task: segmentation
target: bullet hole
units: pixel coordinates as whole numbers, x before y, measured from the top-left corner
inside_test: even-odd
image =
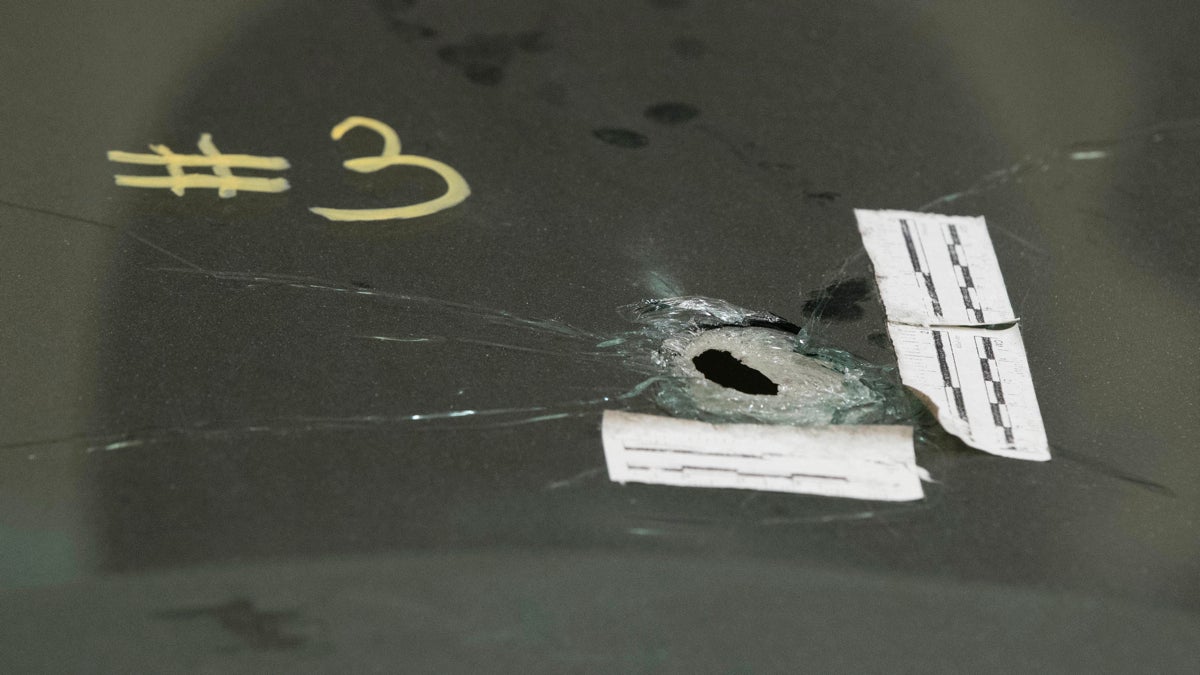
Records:
[[[692,358],[693,365],[708,379],[726,388],[731,388],[744,393],[755,395],[778,395],[778,385],[759,371],[744,364],[727,351],[709,349]]]
[[[621,308],[623,314],[644,328],[619,339],[632,358],[642,359],[666,376],[654,394],[656,404],[673,416],[719,423],[747,423],[801,425],[858,424],[910,422],[922,407],[895,379],[892,370],[863,361],[844,351],[825,346],[811,346],[807,333],[796,334],[797,327],[770,313],[740,307],[723,300],[698,296],[681,296],[651,300]]]

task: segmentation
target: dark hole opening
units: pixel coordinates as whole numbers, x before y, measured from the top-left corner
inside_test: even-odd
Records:
[[[726,351],[709,349],[691,359],[696,368],[708,379],[722,386],[735,389],[744,393],[759,395],[777,395],[778,385],[759,371],[744,364]]]

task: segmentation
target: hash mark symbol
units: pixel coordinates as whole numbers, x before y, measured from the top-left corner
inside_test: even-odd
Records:
[[[275,171],[288,169],[290,165],[286,158],[221,153],[213,143],[211,134],[203,132],[197,144],[201,154],[176,154],[167,145],[150,144],[153,154],[109,151],[106,158],[112,162],[159,166],[166,166],[168,177],[114,175],[118,186],[163,189],[170,189],[176,196],[183,196],[187,188],[217,189],[220,198],[233,198],[238,191],[276,193],[284,192],[291,187],[284,178],[240,177],[233,174],[232,168]],[[212,169],[212,175],[185,172],[183,167],[206,167]]]

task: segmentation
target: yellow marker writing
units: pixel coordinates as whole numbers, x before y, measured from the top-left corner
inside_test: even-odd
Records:
[[[149,145],[154,154],[108,151],[107,158],[111,162],[165,166],[169,175],[165,177],[115,175],[116,184],[120,186],[144,188],[169,189],[178,196],[183,196],[187,188],[217,189],[221,198],[235,197],[238,191],[277,193],[286,191],[290,187],[286,179],[236,176],[232,172],[232,168],[266,170],[284,170],[289,168],[289,161],[281,157],[265,157],[236,154],[221,154],[213,143],[211,134],[203,133],[198,143],[201,154],[177,154],[164,145]],[[213,170],[213,175],[184,173],[184,167],[207,167]]]
[[[331,134],[332,140],[340,140],[346,132],[354,128],[363,127],[373,130],[383,138],[384,146],[380,155],[346,160],[343,164],[347,169],[361,173],[372,173],[391,166],[408,165],[426,168],[437,173],[447,183],[447,191],[438,198],[409,206],[374,209],[348,209],[313,207],[309,210],[332,221],[366,221],[413,218],[428,215],[454,206],[465,200],[470,194],[470,188],[461,174],[447,164],[427,157],[401,154],[400,138],[392,128],[380,121],[360,116],[350,116],[333,128]]]

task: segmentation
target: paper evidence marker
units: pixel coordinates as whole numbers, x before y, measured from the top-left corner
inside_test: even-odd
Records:
[[[921,394],[935,408],[941,425],[971,446],[999,456],[1036,461],[1050,460],[1049,448],[1021,336],[983,218],[940,215],[914,212],[855,210],[859,229],[874,268],[903,382]]]
[[[617,411],[604,411],[602,433],[609,478],[615,482],[632,482],[693,487],[733,488],[811,494],[888,501],[909,501],[923,498],[921,478],[928,475],[916,465],[911,427],[882,425],[868,426],[847,425],[808,427],[756,424],[718,424]]]

